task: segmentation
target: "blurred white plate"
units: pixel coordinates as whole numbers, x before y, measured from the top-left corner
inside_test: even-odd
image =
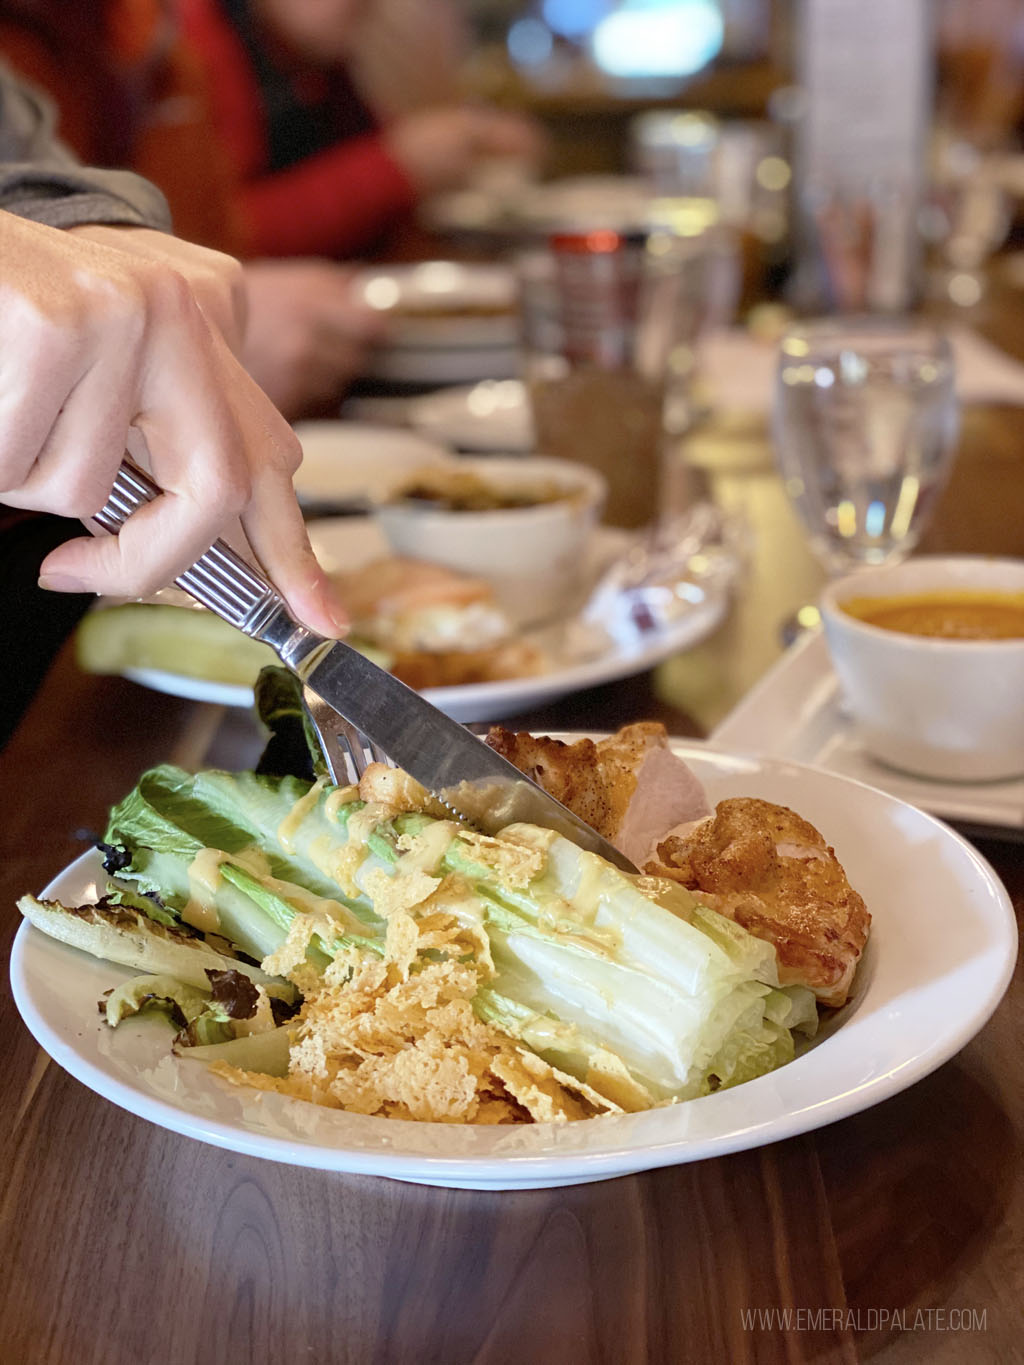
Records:
[[[814,629],[794,644],[712,733],[711,740],[719,747],[753,752],[810,763],[875,786],[936,815],[971,824],[1024,831],[1024,778],[991,782],[941,782],[903,773],[879,763],[861,749],[852,720],[844,713],[838,680],[832,668],[823,632]]]
[[[866,1109],[914,1084],[950,1058],[984,1026],[1006,990],[1016,959],[1017,932],[1010,899],[992,869],[969,844],[941,823],[885,794],[829,773],[771,759],[728,756],[687,741],[673,741],[673,749],[691,764],[713,803],[729,796],[751,796],[792,807],[822,830],[873,915],[872,935],[854,986],[854,999],[793,1062],[743,1085],[673,1107],[562,1124],[466,1126],[372,1118],[236,1087],[214,1076],[200,1063],[171,1056],[167,1024],[155,1019],[129,1019],[112,1032],[97,1016],[96,1001],[130,973],[45,936],[26,922],[19,929],[11,956],[11,978],[16,1006],[39,1044],[71,1075],[115,1104],[163,1128],[233,1151],[299,1166],[376,1175],[439,1186],[499,1190],[571,1185],[722,1155],[801,1134]],[[42,893],[72,906],[96,898],[103,877],[97,852],[71,863]]]
[[[520,347],[516,344],[491,345],[410,347],[394,346],[378,348],[372,355],[363,373],[366,379],[398,385],[434,386],[464,384],[489,379],[502,380],[515,377],[521,370]]]
[[[486,380],[476,384],[447,388],[410,401],[404,412],[409,425],[423,435],[467,452],[490,453],[524,453],[533,449],[535,442],[532,417],[525,387],[520,380]]]
[[[303,461],[294,478],[296,494],[301,504],[323,501],[376,501],[386,496],[397,482],[421,466],[450,462],[455,458],[445,446],[402,428],[347,421],[312,421],[295,423],[294,429],[303,448]]]
[[[620,175],[587,175],[559,179],[529,187],[516,207],[517,216],[526,224],[547,229],[584,230],[607,228],[620,231],[639,230],[648,224],[652,198],[650,187],[642,178]]]
[[[388,317],[388,335],[372,352],[365,373],[370,378],[409,383],[457,383],[515,375],[519,361],[519,323],[515,272],[508,266],[432,261],[364,272],[357,283],[365,300]]]
[[[423,695],[453,718],[465,722],[498,720],[531,710],[567,694],[639,673],[700,642],[719,625],[729,605],[726,594],[714,594],[675,621],[665,623],[631,645],[567,628],[567,623],[554,622],[530,637],[540,639],[552,660],[551,670],[538,676],[423,690]],[[311,523],[310,534],[317,556],[328,571],[354,568],[390,551],[378,527],[370,518],[344,517]],[[125,670],[125,677],[162,693],[225,705],[252,706],[252,690],[152,669]],[[602,526],[593,537],[589,581],[593,579],[623,545],[624,532]]]
[[[643,229],[649,221],[652,193],[643,178],[623,175],[581,175],[544,182],[499,179],[435,198],[425,206],[424,218],[435,231],[524,235],[553,230],[585,230],[601,228],[624,231]]]

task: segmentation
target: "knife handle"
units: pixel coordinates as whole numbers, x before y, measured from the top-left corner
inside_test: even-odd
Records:
[[[262,573],[219,538],[194,564],[175,580],[175,584],[212,612],[248,636],[269,643],[289,667],[295,668],[324,643],[325,639],[295,621],[280,594]],[[160,495],[161,489],[149,475],[125,459],[121,464],[107,502],[94,519],[104,529],[115,535],[134,512]]]

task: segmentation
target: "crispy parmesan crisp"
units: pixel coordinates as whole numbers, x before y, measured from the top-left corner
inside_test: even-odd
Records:
[[[371,875],[374,907],[388,921],[383,956],[355,948],[339,953],[322,972],[307,961],[307,951],[317,935],[329,940],[338,930],[326,914],[298,913],[282,946],[266,960],[269,970],[292,979],[304,991],[304,1004],[294,1023],[288,1077],[276,1078],[216,1063],[213,1070],[230,1081],[365,1115],[456,1123],[500,1124],[535,1121],[563,1121],[619,1111],[619,1106],[573,1077],[556,1070],[500,1029],[480,1019],[473,1009],[473,996],[494,974],[488,937],[482,925],[459,917],[450,908],[459,901],[457,879],[417,873],[393,880],[381,871]],[[541,856],[534,848],[514,846],[467,829],[462,836],[474,858],[501,868],[510,885],[526,885],[539,867]],[[360,784],[360,796],[374,803],[374,819],[388,814],[387,798],[400,801],[402,809],[431,809],[437,804],[405,775],[371,764]]]
[[[294,1030],[288,1077],[278,1079],[216,1064],[217,1073],[230,1080],[332,1107],[370,1115],[458,1123],[505,1123],[523,1121],[562,1121],[616,1111],[618,1107],[575,1079],[555,1070],[507,1035],[476,1017],[472,1002],[486,965],[462,960],[473,946],[450,916],[399,911],[389,921],[385,959],[351,953],[334,961],[317,984],[305,977],[306,1000]],[[449,951],[444,961],[423,961],[419,956],[428,945],[435,953]],[[295,943],[314,929],[295,931]]]

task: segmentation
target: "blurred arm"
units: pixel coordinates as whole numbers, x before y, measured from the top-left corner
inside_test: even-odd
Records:
[[[54,108],[44,96],[16,79],[6,66],[0,62],[0,209],[54,227],[69,227],[85,223],[117,224],[170,229],[170,217],[165,198],[154,186],[130,172],[90,169],[80,166],[56,136]]]

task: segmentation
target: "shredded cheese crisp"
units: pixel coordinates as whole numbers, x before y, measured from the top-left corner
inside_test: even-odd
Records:
[[[406,856],[400,877],[378,867],[361,874],[362,888],[386,925],[382,956],[355,948],[339,953],[322,972],[306,960],[314,936],[334,927],[317,908],[296,915],[283,945],[263,962],[264,970],[290,977],[303,991],[304,1004],[293,1026],[288,1076],[279,1079],[217,1063],[212,1069],[232,1082],[362,1114],[451,1123],[500,1124],[536,1121],[562,1122],[621,1110],[621,1105],[554,1067],[474,1011],[474,996],[495,974],[489,938],[478,901],[458,874],[433,875],[455,831],[469,861],[491,868],[505,886],[524,889],[543,868],[545,849],[505,835],[500,840],[445,821],[445,827],[400,836],[398,847]],[[374,763],[362,774],[358,794],[368,805],[350,816],[350,834],[356,845],[397,813],[419,810],[442,818],[449,813],[406,774]],[[355,889],[356,855],[344,865],[346,889]],[[636,1098],[616,1075],[627,1108]],[[614,1070],[596,1059],[595,1078]]]
[[[278,1079],[215,1063],[217,1073],[231,1081],[366,1115],[457,1123],[559,1122],[620,1110],[618,1106],[574,1078],[556,1070],[498,1028],[478,1018],[472,1003],[479,986],[494,974],[489,956],[479,952],[483,930],[431,905],[430,897],[416,906],[391,908],[383,957],[353,949],[337,956],[322,974],[304,967],[302,955],[319,927],[315,916],[298,915],[284,946],[268,960],[279,973],[284,963],[293,979],[301,977],[306,999],[294,1028],[288,1077]]]

